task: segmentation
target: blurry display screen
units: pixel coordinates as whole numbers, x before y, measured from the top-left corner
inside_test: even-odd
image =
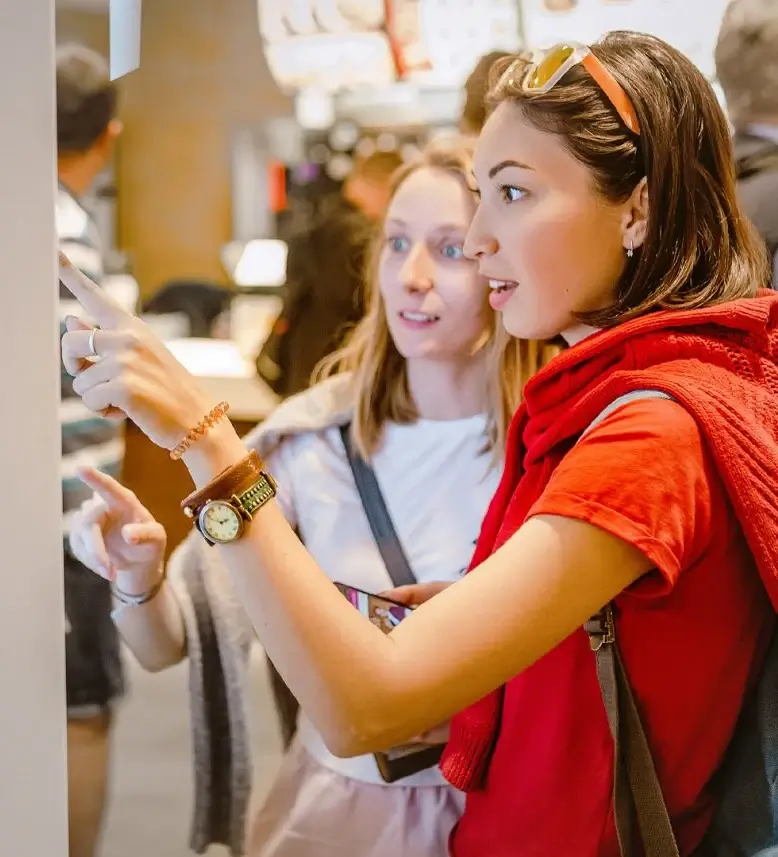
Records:
[[[312,86],[329,91],[365,86],[386,86],[400,79],[431,87],[461,87],[480,55],[496,48],[516,49],[519,42],[519,12],[517,0],[345,0],[259,0],[259,21],[269,66],[280,86],[296,89]]]
[[[258,0],[260,26],[271,70],[281,85],[295,89],[314,86],[331,92],[365,86],[384,87],[402,78],[423,87],[461,87],[479,57],[494,49],[516,50],[523,44],[539,47],[570,40],[591,43],[609,30],[624,29],[648,32],[663,38],[688,55],[708,77],[714,76],[713,48],[723,12],[730,0]]]
[[[385,19],[384,0],[259,0],[259,25],[269,67],[277,82],[284,88],[297,89],[313,87],[331,91],[347,88],[354,83],[373,86],[386,86],[396,79],[395,63],[384,27]]]
[[[515,50],[519,48],[520,21],[518,0],[416,0],[392,0],[386,5],[389,11],[388,32],[395,48],[402,77],[421,86],[458,88],[462,86],[479,58],[484,54],[496,49]]]
[[[729,0],[521,0],[525,43],[537,47],[547,47],[555,43],[573,40],[588,43],[595,41],[608,31],[625,29],[650,33],[664,39],[687,55],[711,79],[714,74],[714,49],[722,17]]]
[[[396,81],[396,72],[389,42],[384,33],[358,33],[344,35],[322,34],[306,36],[291,36],[280,42],[265,44],[265,50],[268,66],[276,81],[282,88],[295,90],[307,87],[314,87],[328,91],[338,91],[355,85],[382,88]]]
[[[290,36],[309,36],[324,33],[336,34],[375,31],[383,26],[385,19],[385,0],[259,0],[259,18],[262,37],[271,42],[280,41]]]

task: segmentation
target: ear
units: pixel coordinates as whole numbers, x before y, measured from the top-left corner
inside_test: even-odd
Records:
[[[115,118],[110,121],[97,141],[95,146],[103,156],[109,157],[113,151],[116,141],[123,131],[123,123],[118,119]]]
[[[646,239],[648,228],[649,206],[647,177],[643,177],[636,186],[625,205],[625,209],[622,221],[622,240],[625,249],[634,249],[642,246]]]
[[[113,142],[120,136],[123,131],[123,123],[117,118],[113,118],[109,123],[106,129],[106,134]]]

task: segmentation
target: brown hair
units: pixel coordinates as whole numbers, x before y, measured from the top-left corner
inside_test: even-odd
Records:
[[[506,100],[520,107],[526,120],[539,130],[560,136],[572,155],[591,170],[594,185],[603,196],[617,203],[628,199],[644,175],[648,180],[649,221],[645,241],[628,262],[611,307],[582,317],[582,321],[604,328],[657,309],[695,308],[753,295],[770,280],[764,245],[742,211],[736,197],[734,157],[727,121],[711,86],[690,60],[659,38],[631,32],[611,32],[591,49],[622,86],[635,107],[642,131],[639,137],[628,130],[594,79],[579,65],[571,70],[549,93],[525,93],[520,86],[527,61],[525,57],[497,64],[490,100],[494,105]]]
[[[476,63],[465,84],[465,99],[460,120],[460,127],[463,132],[478,134],[482,129],[488,116],[488,110],[486,100],[488,94],[492,67],[499,61],[511,56],[508,52],[496,50],[482,56]]]
[[[398,169],[402,166],[403,160],[399,152],[393,150],[389,151],[377,151],[365,156],[356,156],[350,176],[381,184],[387,183]]]
[[[102,135],[117,113],[117,87],[111,82],[108,63],[100,54],[80,45],[72,44],[58,48],[56,57],[57,142],[58,154],[80,154],[89,150]]]
[[[370,253],[366,282],[366,315],[353,331],[344,346],[321,363],[314,373],[315,381],[343,372],[350,372],[356,401],[352,432],[355,445],[361,456],[367,460],[378,449],[385,421],[409,425],[419,418],[408,384],[406,362],[392,341],[378,284],[378,268],[384,240],[379,234]],[[490,349],[489,362],[498,364],[490,374],[485,404],[489,411],[489,446],[498,458],[502,455],[508,423],[519,403],[524,383],[551,353],[541,347],[514,339],[505,344],[492,328],[485,348]],[[419,159],[402,167],[394,176],[391,183],[392,197],[409,176],[421,169],[438,169],[449,173],[467,183],[471,174],[472,150],[470,143],[457,139],[434,142],[427,147]]]

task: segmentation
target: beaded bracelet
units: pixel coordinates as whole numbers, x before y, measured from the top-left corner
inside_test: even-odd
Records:
[[[176,460],[180,459],[183,455],[194,443],[205,435],[210,429],[224,418],[229,410],[230,405],[226,402],[222,402],[211,410],[197,426],[190,430],[187,434],[170,452],[171,459]]]

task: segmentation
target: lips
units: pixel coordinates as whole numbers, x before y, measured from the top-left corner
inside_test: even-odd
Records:
[[[517,287],[518,283],[514,281],[499,280],[497,279],[489,278],[488,280],[489,288],[497,293],[504,292]]]
[[[501,280],[493,278],[488,278],[488,282],[490,289],[489,302],[491,307],[496,311],[500,311],[504,309],[510,301],[514,291],[518,288],[518,283],[514,281]]]
[[[435,315],[419,311],[405,310],[401,310],[399,313],[400,318],[405,321],[417,324],[431,324],[440,320],[440,317]]]

